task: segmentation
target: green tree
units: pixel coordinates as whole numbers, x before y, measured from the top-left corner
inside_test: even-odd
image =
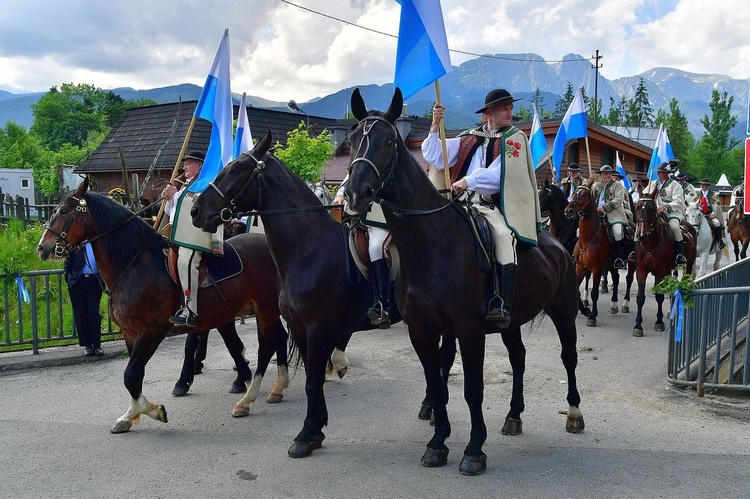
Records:
[[[573,100],[575,96],[575,91],[572,85],[568,80],[565,94],[557,101],[555,105],[555,109],[553,114],[553,118],[562,119]]]
[[[726,171],[732,176],[736,176],[729,153],[733,149],[740,144],[740,140],[730,136],[730,130],[739,123],[737,117],[731,115],[731,109],[734,98],[727,93],[714,90],[709,105],[712,113],[710,117],[705,115],[700,121],[705,130],[704,135],[700,138],[691,158],[701,175],[715,181]]]
[[[608,124],[612,126],[624,126],[625,122],[625,111],[627,108],[627,101],[623,96],[616,105],[613,104],[610,108],[607,119]]]
[[[639,127],[653,127],[654,123],[654,118],[653,109],[650,104],[647,89],[643,78],[640,78],[639,83],[636,89],[633,99],[629,100],[625,117],[625,125]]]
[[[671,145],[676,158],[680,159],[680,168],[685,169],[692,173],[692,169],[687,160],[689,153],[695,146],[695,139],[689,130],[687,117],[681,111],[677,99],[673,98],[668,104],[669,108],[668,112],[662,109],[658,110],[655,122],[655,126],[662,125],[666,128]]]
[[[326,129],[316,136],[310,136],[310,130],[305,127],[305,123],[301,121],[297,128],[287,133],[287,146],[283,149],[278,141],[275,146],[275,155],[302,179],[309,182],[315,182],[319,180],[321,170],[326,166],[326,160],[332,156],[335,150],[335,143],[331,143],[331,134]]]

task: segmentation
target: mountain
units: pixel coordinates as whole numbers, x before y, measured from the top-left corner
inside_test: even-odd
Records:
[[[440,80],[441,97],[448,110],[445,124],[450,128],[465,128],[479,121],[475,111],[482,106],[484,97],[489,90],[500,86],[510,90],[516,98],[523,98],[515,105],[529,107],[536,88],[542,96],[541,108],[552,111],[569,83],[576,87],[583,84],[587,97],[594,98],[596,73],[592,68],[590,61],[577,54],[566,54],[561,62],[547,63],[540,55],[530,54],[497,54],[468,61],[456,67]],[[670,68],[655,68],[638,75],[609,80],[599,74],[596,88],[605,113],[623,97],[631,99],[642,77],[654,112],[662,108],[667,109],[670,99],[676,98],[694,136],[698,139],[704,131],[699,119],[711,114],[709,106],[712,90],[725,91],[734,98],[732,110],[739,122],[731,135],[744,140],[746,130],[747,82],[716,74],[697,74]],[[189,83],[145,90],[118,87],[112,91],[126,99],[150,98],[159,103],[198,99],[202,88]],[[34,122],[30,107],[45,93],[14,94],[0,90],[0,127],[10,118],[28,128]],[[310,115],[341,119],[347,113],[353,86],[329,95],[298,104]],[[363,84],[359,87],[366,102],[374,109],[386,109],[392,97],[392,85]],[[408,100],[408,114],[421,116],[430,111],[435,101],[434,89],[430,85]],[[286,104],[248,95],[248,103],[253,106],[287,111]],[[235,95],[236,103],[241,96]]]

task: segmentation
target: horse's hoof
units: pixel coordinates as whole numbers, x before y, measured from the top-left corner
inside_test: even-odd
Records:
[[[605,294],[609,293],[609,290],[607,286],[601,286],[600,289],[600,294]]]
[[[483,452],[481,455],[467,455],[465,454],[459,466],[459,470],[463,475],[472,476],[482,474],[486,469],[486,456]]]
[[[283,400],[283,394],[269,393],[269,394],[266,399],[266,402],[270,404],[274,404],[279,403]]]
[[[583,417],[566,417],[566,432],[577,434],[583,432],[585,426],[584,422]]]
[[[518,435],[522,433],[522,419],[506,418],[503,426],[501,430],[501,434],[511,436]]]
[[[589,318],[586,323],[586,326],[591,327],[596,327],[597,324],[597,320],[594,318]]]
[[[119,421],[109,430],[113,434],[118,434],[128,432],[132,426],[132,422],[128,421]]]
[[[429,404],[423,403],[418,413],[418,419],[423,420],[428,420],[431,418],[432,412],[432,408]]]
[[[622,309],[622,313],[630,313],[629,306],[625,305],[623,305]]]
[[[163,405],[159,405],[159,409],[158,409],[156,418],[155,419],[161,422],[166,423],[168,422],[167,412],[164,406]]]
[[[172,395],[176,397],[184,396],[188,393],[190,388],[190,384],[186,384],[184,385],[180,384],[176,384],[174,388],[173,387]]]
[[[666,331],[665,330],[665,325],[662,323],[659,323],[655,324],[655,331],[660,332]]]
[[[231,385],[228,391],[229,393],[234,394],[245,393],[246,391],[246,387],[244,383],[240,385],[234,384]]]
[[[237,418],[244,417],[249,415],[249,407],[237,406],[235,406],[232,410],[231,415],[233,418]]]
[[[614,314],[612,315],[619,313],[619,307],[615,305],[616,306],[612,306],[610,310],[611,314]]]
[[[435,415],[434,411],[433,411],[430,416],[429,421],[429,426],[434,427],[435,427],[436,422],[435,421]]]
[[[313,441],[305,442],[299,442],[295,441],[289,449],[288,452],[289,456],[293,458],[301,458],[310,456],[314,450],[322,447],[322,443],[323,437],[314,437]]]
[[[643,337],[643,330],[640,328],[634,328],[632,334],[635,337]]]
[[[589,307],[585,307],[581,312],[585,317],[589,317],[591,314],[592,312]]]
[[[427,447],[425,452],[422,457],[420,461],[421,465],[425,467],[439,467],[443,466],[447,464],[447,460],[449,449],[447,448],[439,450],[435,450]]]
[[[343,367],[339,370],[337,372],[339,379],[343,379],[348,370],[348,366],[344,366],[346,367]]]

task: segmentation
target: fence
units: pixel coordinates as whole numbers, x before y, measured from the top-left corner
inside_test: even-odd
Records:
[[[17,195],[14,200],[8,196],[3,196],[0,190],[0,197],[2,197],[2,201],[0,204],[0,219],[18,218],[27,223],[35,220],[41,222],[45,222],[49,220],[53,211],[56,207],[56,204],[50,204],[34,205],[30,204],[28,199]]]
[[[695,387],[698,395],[702,397],[706,389],[750,392],[749,352],[747,345],[750,322],[747,317],[750,307],[750,258],[731,264],[696,281],[697,289],[689,293],[694,299],[694,307],[685,309],[681,336],[674,326],[670,334],[668,373],[672,384]]]
[[[16,345],[31,345],[34,354],[39,353],[39,347],[54,342],[58,343],[62,340],[77,340],[71,305],[67,298],[67,287],[64,282],[62,269],[55,270],[31,271],[20,274],[28,293],[28,303],[26,303],[15,281],[3,283],[3,319],[4,333],[0,342],[0,347],[8,347]],[[106,330],[102,332],[102,337],[113,337],[120,334],[119,330],[113,331],[112,322],[108,314],[104,312]]]

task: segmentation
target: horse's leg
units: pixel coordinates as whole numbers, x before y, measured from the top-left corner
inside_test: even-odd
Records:
[[[606,272],[602,272],[602,278],[600,288],[600,293],[602,294],[606,294],[609,292],[608,285],[608,276]],[[614,282],[613,285],[614,287]]]
[[[628,269],[626,275],[626,289],[623,301],[622,312],[625,313],[629,313],[629,304],[631,295],[631,291],[634,278],[635,266],[632,262],[628,262]]]
[[[636,300],[637,306],[637,310],[635,324],[632,334],[637,337],[643,337],[642,320],[642,310],[645,303],[645,286],[646,276],[638,269],[636,276],[638,288]]]
[[[269,394],[266,399],[266,403],[279,403],[283,398],[283,391],[289,386],[289,378],[288,367],[289,363],[288,356],[288,334],[281,321],[278,317],[274,335],[275,341],[276,362],[277,366],[277,378]]]
[[[482,411],[483,395],[483,369],[485,353],[485,336],[480,332],[473,337],[466,338],[459,342],[464,372],[464,397],[469,408],[471,421],[470,438],[459,466],[460,472],[465,475],[477,475],[483,473],[486,469],[486,454],[481,450],[487,436],[487,430]],[[447,373],[443,373],[443,377],[447,379]]]
[[[588,289],[590,276],[590,272],[583,267],[577,265],[576,268],[577,281],[579,293],[578,308],[581,314],[587,317],[591,314],[591,310],[588,306]],[[585,284],[584,297],[582,298],[580,294],[580,288],[581,284],[584,278],[586,282]]]
[[[210,331],[206,331],[198,334],[197,342],[194,361],[194,374],[201,374],[204,367],[203,361],[207,358],[207,349],[209,334]]]
[[[742,242],[742,248],[740,252],[740,259],[745,259],[747,256],[747,251],[748,247],[750,244],[750,237]]]
[[[512,393],[510,404],[510,408],[501,431],[502,435],[517,435],[522,433],[522,425],[521,414],[525,408],[523,392],[523,379],[525,371],[525,359],[526,351],[521,338],[520,327],[503,332],[501,335],[503,342],[507,348],[512,369],[513,376]]]
[[[451,369],[455,361],[456,351],[456,337],[449,335],[443,335],[440,347],[441,369],[441,373],[444,384],[446,394],[448,389],[448,377]],[[429,395],[426,390],[425,398],[422,403],[418,414],[418,418],[424,420],[430,420],[430,424],[434,425],[432,404],[429,399]]]
[[[198,333],[188,333],[186,336],[184,351],[184,358],[180,376],[173,389],[172,396],[183,396],[187,394],[194,380],[194,367],[196,350],[200,341],[200,337],[204,332]]]
[[[244,345],[238,335],[233,317],[231,321],[217,328],[234,363],[238,373],[229,390],[229,393],[243,393],[246,389],[246,384],[252,377],[252,372],[248,365],[244,356]]]
[[[167,423],[167,412],[163,405],[148,401],[142,393],[143,381],[146,365],[155,352],[157,347],[165,337],[166,331],[159,331],[155,333],[141,333],[130,349],[130,359],[124,373],[124,383],[131,396],[131,403],[126,413],[121,416],[110,430],[114,434],[127,432],[134,424],[138,424],[142,414],[163,422]]]
[[[611,272],[612,276],[612,287],[611,302],[611,306],[610,310],[611,314],[616,314],[619,312],[618,301],[619,272],[620,271],[615,270]],[[605,277],[607,276],[606,271],[603,276]]]
[[[664,295],[656,293],[655,297],[657,304],[657,312],[655,326],[655,331],[659,332],[663,332],[665,329],[665,325],[663,319],[663,309]],[[659,280],[655,281],[659,283]]]
[[[325,331],[307,330],[306,364],[306,383],[305,388],[307,399],[307,410],[302,431],[295,437],[293,445],[288,449],[289,456],[295,458],[307,457],[316,449],[320,448],[325,437],[322,428],[327,425],[328,415],[324,393],[325,372],[327,363],[334,349],[334,343],[332,339],[327,338]]]
[[[591,289],[591,313],[588,317],[587,321],[586,326],[590,327],[594,327],[597,325],[598,309],[598,303],[599,289],[602,273],[602,269],[598,269],[593,272],[593,283]]]
[[[347,357],[346,358],[345,350],[351,337],[351,333],[350,333],[339,338],[333,353],[327,364],[326,375],[327,378],[331,378],[334,373],[341,379],[343,378],[351,364]]]

